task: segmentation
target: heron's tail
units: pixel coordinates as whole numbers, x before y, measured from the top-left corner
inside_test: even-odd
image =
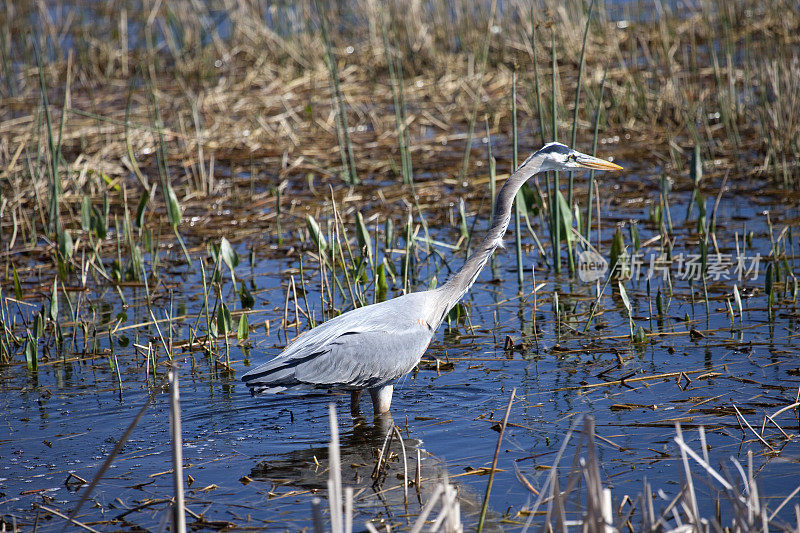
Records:
[[[269,394],[281,392],[289,390],[308,389],[308,385],[296,379],[294,371],[295,362],[277,359],[268,362],[257,367],[244,374],[241,379],[250,389],[251,395]]]
[[[300,383],[293,385],[264,385],[248,383],[246,383],[250,390],[251,396],[255,396],[265,394],[273,394],[286,391],[299,390],[306,390],[310,388],[308,385]]]

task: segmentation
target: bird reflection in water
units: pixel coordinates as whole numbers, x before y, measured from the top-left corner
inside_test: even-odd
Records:
[[[356,512],[372,517],[383,515],[391,519],[401,516],[404,521],[415,515],[430,498],[436,487],[449,478],[445,464],[422,447],[422,442],[406,427],[395,426],[391,416],[376,416],[371,425],[361,416],[352,417],[352,426],[340,435],[340,447],[342,485],[354,488]],[[272,493],[282,489],[326,490],[329,476],[329,451],[327,445],[295,450],[284,455],[261,460],[253,468],[249,477],[259,481],[267,481],[273,484]],[[459,486],[459,501],[463,515],[477,513],[480,507],[480,500],[468,487]],[[409,483],[407,500],[402,486],[407,474]]]

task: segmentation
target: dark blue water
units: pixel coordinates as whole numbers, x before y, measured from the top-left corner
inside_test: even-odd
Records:
[[[404,437],[413,477],[418,447],[422,461],[422,502],[445,472],[460,490],[464,522],[474,525],[488,478],[469,471],[490,466],[499,433],[492,427],[501,419],[512,390],[516,390],[490,502],[490,519],[513,530],[527,519],[518,513],[535,497],[516,477],[515,468],[540,489],[569,427],[584,414],[595,418],[601,472],[615,499],[640,494],[644,477],[671,498],[679,491],[683,471],[674,442],[676,420],[682,424],[686,439],[699,453],[698,426],[705,426],[710,464],[735,472],[731,459],[744,463],[752,450],[757,482],[772,508],[795,488],[800,473],[796,410],[788,410],[776,418],[787,438],[763,416],[795,402],[799,388],[796,349],[798,315],[790,284],[770,320],[763,289],[770,239],[762,210],[771,209],[775,237],[793,213],[768,198],[744,202],[734,194],[725,194],[716,214],[719,253],[735,255],[735,235],[755,231],[747,247],[748,267],[761,257],[756,280],[708,279],[709,315],[702,297],[703,285],[676,278],[668,309],[660,320],[655,315],[655,292],[667,289],[659,278],[652,278],[649,304],[646,279],[626,281],[635,323],[656,334],[644,345],[631,344],[629,317],[613,281],[606,289],[587,333],[583,333],[596,287],[564,276],[555,279],[528,245],[525,264],[537,265],[536,296],[529,270],[519,297],[511,239],[466,298],[469,319],[439,331],[420,368],[396,383],[392,414]],[[407,512],[399,486],[403,463],[397,456],[381,486],[373,486],[370,476],[387,422],[375,424],[366,400],[361,418],[349,415],[349,396],[333,394],[251,397],[237,378],[250,366],[278,354],[285,343],[282,321],[289,273],[299,282],[299,255],[285,256],[263,236],[236,244],[242,260],[236,278],[250,285],[256,300],[248,341],[230,340],[230,373],[199,350],[175,352],[180,363],[185,471],[194,480],[187,490],[187,507],[207,521],[195,525],[295,529],[310,524],[310,501],[315,496],[325,497],[328,431],[327,403],[334,402],[339,412],[345,484],[356,488],[356,524],[377,517],[403,528],[421,508],[413,488]],[[98,529],[158,528],[172,490],[168,400],[164,387],[167,360],[162,349],[149,364],[140,346],[161,344],[155,328],[135,326],[148,320],[142,287],[124,287],[127,317],[115,332],[113,355],[105,333],[96,340],[102,355],[84,354],[81,328],[60,357],[51,347],[47,361],[42,341],[38,371],[28,371],[21,356],[0,371],[0,511],[7,523],[33,524],[39,505],[68,513],[81,495],[80,484],[66,483],[71,472],[90,481],[150,394],[153,402],[80,514],[80,520],[90,524],[120,517],[114,525],[98,524]],[[160,320],[170,308],[169,287],[172,291],[173,339],[188,340],[204,298],[199,273],[182,267],[174,250],[162,258],[163,284],[156,289],[153,310]],[[642,243],[656,233],[647,219],[655,181],[634,199],[639,180],[632,177],[602,184],[601,196],[617,220],[637,219]],[[676,254],[696,254],[695,213],[684,222],[690,191],[671,195]],[[96,289],[86,294],[97,319],[111,322],[123,307],[117,291]],[[319,276],[314,258],[305,253],[307,299],[319,314]],[[422,246],[417,267],[421,288],[438,269],[441,283],[448,269],[439,259],[425,260]],[[731,325],[725,304],[735,282],[743,295],[744,316]],[[695,481],[702,509],[711,516],[718,487]],[[458,229],[434,223],[431,237],[447,242],[457,241]],[[234,310],[239,308],[225,268],[222,296]],[[40,530],[61,529],[64,521],[41,513]],[[462,263],[463,253],[440,250],[451,268]],[[613,218],[604,212],[603,238],[607,252]],[[773,450],[740,423],[734,405]],[[11,305],[19,321],[37,309]],[[556,324],[553,296],[557,290],[561,320]],[[507,336],[520,350],[504,351]],[[220,341],[218,361],[225,362],[225,343]],[[168,338],[168,322],[161,322],[161,332]],[[714,196],[706,193],[710,213]],[[573,459],[568,445],[566,465]]]

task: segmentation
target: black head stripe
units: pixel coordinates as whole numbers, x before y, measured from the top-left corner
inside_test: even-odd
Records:
[[[562,144],[558,143],[552,143],[539,150],[538,153],[543,155],[546,154],[554,154],[556,153],[566,155],[570,154],[571,150],[566,146]]]

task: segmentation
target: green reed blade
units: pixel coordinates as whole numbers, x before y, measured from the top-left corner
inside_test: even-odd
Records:
[[[521,190],[516,193],[514,204],[515,252],[517,272],[518,289],[521,293],[524,283],[524,270],[522,249],[521,212],[524,200]],[[512,141],[513,145],[512,158],[512,173],[518,168],[518,144],[516,88],[517,73],[515,68],[512,74]]]
[[[497,0],[493,0],[485,33],[481,54],[480,67],[478,72],[477,85],[472,111],[469,117],[469,121],[465,147],[465,151],[462,162],[462,166],[459,175],[459,180],[463,181],[467,172],[472,145],[472,140],[474,133],[474,128],[478,110],[481,103],[479,94],[486,68],[493,26]]]
[[[398,46],[390,47],[388,35],[385,9],[380,8],[381,20],[381,28],[385,58],[389,72],[393,100],[397,139],[400,152],[403,183],[408,184],[413,181],[413,173],[411,165],[410,151],[405,103],[403,96],[402,65],[399,55],[399,49],[397,53],[397,58],[393,57],[392,50],[397,50]]]
[[[338,112],[337,131],[339,138],[339,150],[344,173],[347,177],[347,184],[352,185],[358,185],[360,181],[357,174],[353,149],[349,133],[349,129],[343,95],[341,90],[338,67],[333,51],[333,46],[330,38],[325,11],[321,8],[319,0],[315,0],[315,4],[320,20],[320,27],[326,50],[324,55],[325,63],[328,68],[331,88]]]
[[[39,48],[37,35],[32,39],[38,70],[38,77],[41,94],[41,100],[45,118],[48,148],[50,159],[49,163],[50,193],[50,199],[48,223],[48,232],[55,234],[60,234],[61,226],[59,208],[59,199],[62,192],[61,185],[58,173],[59,151],[55,141],[47,93],[47,88],[44,77],[44,68],[41,55]]]
[[[594,122],[592,154],[595,157],[597,153],[597,147],[600,118],[603,107],[603,97],[607,71],[608,70],[604,69],[600,87],[599,97],[595,113]],[[588,195],[586,211],[585,237],[588,243],[590,241],[594,185],[595,171],[591,169],[589,178]]]
[[[539,79],[537,54],[536,35],[536,24],[534,18],[534,14],[533,7],[531,7],[530,15],[532,31],[531,38],[531,42],[533,54],[534,86],[535,90],[541,142],[543,146],[546,142],[545,129],[544,125],[545,121],[544,113],[542,103]],[[549,189],[549,180],[547,180],[548,192],[548,198],[550,194]]]
[[[553,250],[553,262],[556,275],[561,273],[560,224],[560,205],[557,198],[560,189],[559,180],[559,171],[553,172],[553,187],[551,199],[551,235]],[[551,33],[551,66],[552,70],[551,74],[552,102],[552,142],[557,141],[558,135],[557,121],[558,121],[556,80],[557,76],[557,64],[555,38],[555,28]]]
[[[576,142],[578,114],[582,79],[585,62],[585,56],[586,44],[595,0],[591,0],[587,15],[587,19],[584,31],[580,56],[577,81],[576,80],[575,98],[573,116],[572,132],[571,137],[571,147],[575,148]],[[574,176],[574,172],[569,172],[569,182],[567,202],[570,207],[573,205],[573,196]]]

